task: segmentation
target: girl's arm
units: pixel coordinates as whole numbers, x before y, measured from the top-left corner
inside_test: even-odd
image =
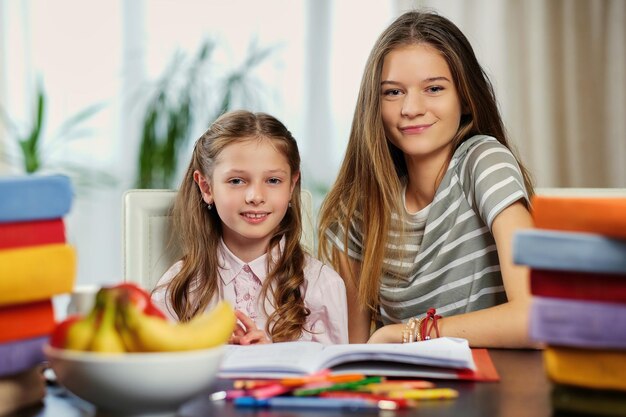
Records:
[[[503,281],[508,301],[504,304],[473,312],[444,318],[439,321],[440,335],[466,338],[472,347],[506,347],[510,348],[537,347],[529,341],[527,331],[530,296],[528,268],[514,265],[512,255],[512,238],[515,231],[519,229],[533,227],[531,215],[522,202],[518,201],[505,209],[494,219],[492,226],[492,230],[496,243]],[[395,324],[383,327],[373,334],[369,341],[371,343],[401,342],[401,334],[404,324]]]
[[[350,343],[363,343],[367,342],[370,336],[371,314],[369,310],[358,302],[358,291],[354,280],[350,278],[355,276],[358,281],[360,273],[360,263],[350,259],[342,252],[334,249],[334,256],[338,257],[339,261],[339,273],[345,282],[348,310],[348,330]]]

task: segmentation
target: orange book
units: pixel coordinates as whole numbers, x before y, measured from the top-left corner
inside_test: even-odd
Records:
[[[626,238],[626,198],[620,197],[581,197],[549,196],[535,195],[532,200],[532,215],[536,228],[565,231],[593,233],[616,238]]]
[[[0,307],[0,343],[14,341],[42,336],[50,334],[55,324],[53,307],[51,299],[41,301]]]

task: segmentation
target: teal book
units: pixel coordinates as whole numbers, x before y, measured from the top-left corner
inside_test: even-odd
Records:
[[[539,229],[518,231],[513,237],[513,257],[516,264],[525,265],[534,269],[568,271],[622,274],[626,273],[626,240],[606,237],[601,235],[585,233],[552,231]]]
[[[0,219],[0,223],[29,221],[60,218],[69,213],[73,199],[73,190],[69,177],[62,175],[34,175],[0,177]]]

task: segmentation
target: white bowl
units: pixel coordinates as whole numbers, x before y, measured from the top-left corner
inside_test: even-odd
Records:
[[[204,392],[208,393],[216,378],[224,351],[222,346],[210,349],[175,352],[110,354],[77,351],[61,349],[45,346],[44,350],[59,383],[79,397],[95,405],[99,411],[111,412],[115,415],[134,415],[162,413],[174,413],[183,403]]]

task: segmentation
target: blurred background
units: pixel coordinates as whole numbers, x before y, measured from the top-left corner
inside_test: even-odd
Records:
[[[334,179],[346,145],[362,71],[370,50],[381,31],[397,16],[407,9],[424,8],[434,10],[454,21],[468,37],[494,85],[510,136],[539,187],[626,187],[626,2],[622,0],[291,0],[193,0],[82,1],[78,0],[0,0],[0,175],[59,172],[71,175],[76,188],[76,201],[66,222],[68,239],[78,250],[78,284],[110,284],[122,279],[121,238],[122,193],[129,188],[177,188],[194,142],[218,115],[227,109],[242,108],[271,113],[283,121],[298,140],[303,160],[303,185],[314,192],[317,205]]]

